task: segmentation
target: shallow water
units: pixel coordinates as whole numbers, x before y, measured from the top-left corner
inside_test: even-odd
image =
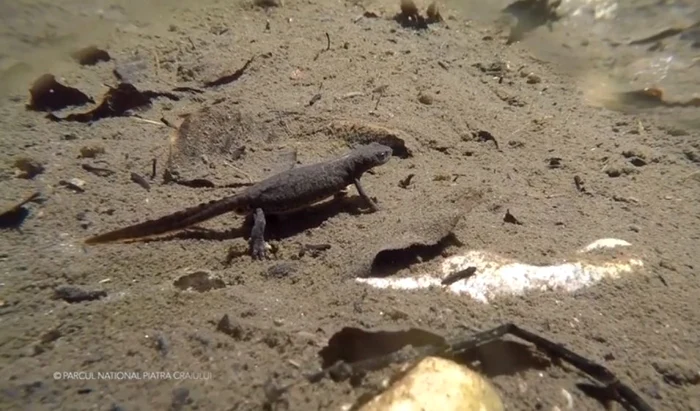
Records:
[[[553,62],[565,71],[570,71],[581,79],[583,88],[611,87],[625,91],[659,86],[670,100],[688,100],[700,92],[700,26],[660,40],[630,46],[629,41],[643,39],[671,28],[688,28],[700,21],[700,7],[696,1],[628,0],[563,0],[557,11],[563,17],[549,29],[541,27],[530,33],[522,42],[536,57]],[[69,0],[56,3],[45,0],[22,0],[0,3],[0,94],[5,95],[24,95],[33,78],[48,72],[59,73],[71,63],[68,54],[75,49],[93,44],[105,47],[119,39],[119,32],[141,32],[145,39],[157,40],[158,32],[190,13],[220,0],[209,0],[192,3],[185,0],[158,0],[145,2],[133,0]],[[446,8],[483,23],[492,22],[511,1],[448,0]],[[391,2],[379,0],[385,9],[392,10]]]
[[[178,17],[178,13],[186,4],[186,0],[156,0],[147,2],[132,0],[71,0],[59,2],[52,2],[44,0],[21,0],[0,3],[0,93],[5,94],[25,93],[33,78],[47,72],[59,71],[72,62],[68,56],[71,52],[79,48],[91,45],[108,46],[110,42],[119,41],[119,33],[126,31],[141,31],[146,37],[157,32]]]

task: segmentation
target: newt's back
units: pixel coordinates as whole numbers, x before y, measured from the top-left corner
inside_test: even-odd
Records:
[[[251,209],[262,208],[265,213],[284,213],[297,210],[330,197],[352,184],[366,171],[372,167],[386,163],[390,158],[392,153],[391,148],[377,143],[373,143],[368,145],[362,146],[339,158],[314,164],[297,167],[264,180],[252,187],[244,193]]]

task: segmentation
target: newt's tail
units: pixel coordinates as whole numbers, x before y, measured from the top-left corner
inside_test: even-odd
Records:
[[[218,200],[215,200],[197,205],[165,216],[94,236],[85,240],[85,244],[94,244],[111,242],[149,237],[168,233],[181,230],[231,211],[237,210],[238,202],[236,199],[230,197]]]

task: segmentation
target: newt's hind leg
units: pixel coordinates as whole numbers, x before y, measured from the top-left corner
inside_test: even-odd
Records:
[[[253,259],[264,259],[266,256],[266,246],[264,238],[264,234],[266,225],[266,220],[264,212],[261,208],[257,208],[253,214],[253,224],[249,241],[251,252]]]

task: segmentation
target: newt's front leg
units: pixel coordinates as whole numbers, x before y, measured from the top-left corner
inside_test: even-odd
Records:
[[[266,220],[264,212],[261,208],[257,208],[253,214],[253,226],[251,230],[250,241],[249,239],[251,252],[253,259],[264,259],[266,255],[266,246],[264,238],[264,234],[266,225]]]
[[[380,210],[377,204],[367,195],[362,186],[359,178],[355,178],[354,183],[355,186],[360,196],[368,205],[372,210],[374,212],[376,212]]]

